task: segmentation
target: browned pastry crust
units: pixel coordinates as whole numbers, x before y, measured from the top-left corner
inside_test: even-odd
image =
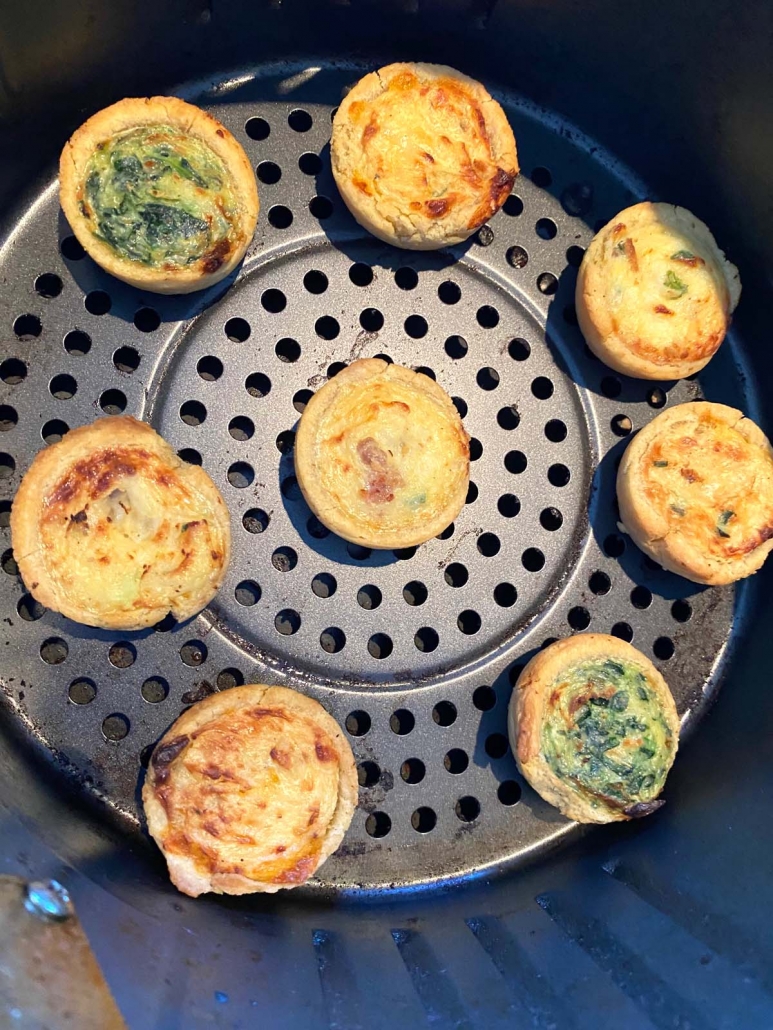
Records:
[[[662,380],[685,377],[703,369],[721,345],[740,297],[741,287],[737,268],[727,260],[707,226],[686,209],[669,204],[643,202],[623,210],[596,234],[586,251],[577,277],[576,308],[580,327],[591,350],[611,368],[633,377]]]
[[[125,98],[96,113],[80,126],[65,145],[60,160],[60,202],[72,230],[88,254],[105,270],[136,287],[158,293],[186,293],[205,288],[223,279],[233,271],[242,259],[255,231],[259,207],[257,188],[253,169],[242,147],[228,130],[210,114],[176,97]],[[230,179],[229,188],[238,201],[227,239],[219,240],[214,249],[192,264],[179,266],[171,264],[155,267],[126,257],[95,233],[95,225],[84,199],[86,171],[96,149],[117,134],[129,129],[156,124],[173,128],[204,143],[222,163]]]
[[[503,110],[480,83],[445,65],[395,63],[363,77],[342,101],[334,119],[331,146],[333,172],[342,197],[355,218],[370,232],[387,242],[406,249],[434,249],[464,241],[498,211],[510,193],[519,168],[514,137]]]
[[[68,433],[61,441],[39,452],[25,475],[12,505],[11,528],[13,550],[26,586],[40,603],[79,622],[107,629],[138,630],[154,625],[171,612],[179,620],[190,618],[210,602],[223,580],[230,555],[230,518],[222,498],[209,476],[198,466],[186,464],[150,426],[129,416],[103,418]]]
[[[773,449],[761,429],[738,409],[708,402],[693,402],[666,409],[636,435],[624,453],[617,477],[617,489],[622,525],[638,546],[660,564],[694,582],[715,585],[731,583],[751,575],[761,567],[773,547]]]
[[[228,894],[269,893],[302,885],[338,847],[350,823],[357,803],[358,785],[353,753],[335,721],[316,701],[288,688],[250,684],[214,694],[185,711],[160,741],[153,754],[142,794],[149,830],[166,857],[172,882],[183,892],[195,897],[206,891]]]

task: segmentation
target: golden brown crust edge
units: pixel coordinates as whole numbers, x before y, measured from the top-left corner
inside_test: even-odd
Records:
[[[359,224],[378,239],[402,249],[432,250],[461,243],[468,239],[479,227],[450,230],[440,222],[427,222],[410,237],[398,236],[391,222],[379,214],[375,207],[367,203],[351,182],[350,170],[342,168],[340,139],[352,104],[358,100],[369,101],[382,92],[384,85],[405,71],[413,72],[427,79],[452,78],[463,84],[481,105],[485,104],[485,116],[488,135],[503,167],[511,169],[514,181],[519,171],[516,143],[511,127],[503,110],[480,82],[449,66],[429,63],[396,62],[366,75],[356,83],[341,103],[334,119],[331,143],[332,171],[339,191],[347,207]],[[510,190],[502,196],[500,206],[505,202]]]
[[[220,281],[231,273],[241,262],[255,232],[259,208],[255,175],[244,150],[232,134],[210,114],[176,97],[151,97],[147,98],[127,98],[95,113],[75,131],[63,148],[59,163],[60,204],[75,236],[90,256],[106,271],[131,285],[151,292],[181,294],[203,289]],[[169,271],[149,268],[120,256],[106,243],[95,237],[80,210],[77,199],[84,172],[97,143],[120,131],[154,121],[175,126],[203,140],[223,162],[232,176],[240,203],[239,241],[226,261],[215,272],[207,273],[194,268]]]
[[[616,485],[622,527],[641,550],[665,568],[695,583],[714,586],[730,584],[753,574],[761,568],[773,547],[773,538],[761,544],[750,553],[731,562],[708,558],[684,540],[668,540],[668,523],[648,504],[643,486],[642,464],[645,453],[655,437],[669,428],[673,423],[692,418],[696,420],[701,410],[733,427],[751,442],[762,448],[773,457],[773,448],[762,430],[740,410],[712,402],[691,402],[668,409],[656,417],[635,436],[624,453],[618,472]]]
[[[201,611],[217,593],[227,572],[230,559],[230,516],[221,495],[208,475],[199,466],[187,465],[175,456],[170,446],[151,426],[131,416],[109,416],[68,432],[63,440],[38,452],[24,476],[13,500],[10,518],[11,540],[20,575],[35,599],[45,606],[77,622],[103,629],[137,631],[153,626],[171,612],[178,621],[184,621]],[[96,426],[108,438],[111,447],[142,446],[177,461],[196,491],[217,499],[218,527],[223,537],[224,551],[222,563],[211,579],[211,594],[201,602],[146,610],[145,614],[104,614],[98,623],[86,617],[84,612],[55,590],[45,560],[39,530],[40,501],[76,461],[89,457],[94,451],[94,431]],[[66,464],[63,468],[63,455],[67,455]]]
[[[725,294],[727,315],[724,329],[726,333],[730,323],[730,316],[740,300],[741,286],[737,268],[729,261],[719,247],[708,226],[686,209],[678,206],[644,201],[623,210],[596,233],[587,250],[578,273],[575,294],[575,305],[579,326],[589,347],[606,365],[619,373],[647,380],[665,380],[683,378],[698,372],[707,365],[721,344],[721,339],[711,352],[693,360],[686,358],[672,362],[664,361],[656,363],[645,356],[635,353],[629,346],[627,340],[619,335],[606,304],[603,287],[599,284],[605,269],[594,264],[594,258],[602,237],[612,225],[622,219],[630,218],[634,212],[649,211],[660,208],[685,221],[700,240],[702,248],[709,256]]]
[[[265,707],[276,706],[295,711],[308,717],[321,726],[336,748],[339,760],[339,779],[338,800],[312,875],[338,848],[350,824],[358,802],[358,782],[356,766],[350,746],[337,722],[317,701],[289,688],[254,684],[237,687],[211,695],[184,712],[158,742],[157,747],[178,736],[191,733],[202,725],[239,707],[257,703]],[[215,873],[210,877],[202,874],[191,859],[185,856],[165,854],[163,837],[168,827],[167,815],[154,790],[156,780],[154,767],[151,761],[142,791],[142,798],[149,831],[167,861],[171,880],[182,892],[194,897],[206,892],[240,895],[255,893],[272,893],[297,887],[300,883],[261,882],[233,873]]]
[[[602,656],[636,663],[646,671],[649,682],[657,692],[677,743],[680,723],[673,696],[664,678],[648,658],[627,642],[606,634],[583,633],[559,641],[540,652],[528,663],[516,682],[508,707],[508,731],[511,747],[520,771],[533,788],[550,804],[557,808],[568,818],[578,822],[601,824],[616,821],[628,821],[632,818],[619,809],[595,808],[580,794],[568,787],[550,768],[542,753],[541,736],[545,703],[552,685],[567,664]]]
[[[467,487],[460,491],[434,519],[413,535],[403,532],[390,537],[384,537],[377,543],[366,533],[357,532],[346,515],[326,506],[327,492],[320,486],[316,471],[316,440],[319,428],[330,408],[334,406],[340,393],[350,386],[386,374],[389,378],[399,380],[430,395],[456,418],[458,414],[447,393],[432,379],[405,367],[389,363],[379,358],[358,359],[340,372],[314,395],[305,408],[297,431],[294,457],[296,477],[305,499],[312,511],[325,526],[342,538],[352,543],[376,549],[387,549],[417,546],[436,536],[455,520],[465,503]]]

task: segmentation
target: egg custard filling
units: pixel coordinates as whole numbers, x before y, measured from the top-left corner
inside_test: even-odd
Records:
[[[705,336],[693,350],[691,357],[700,358],[714,353],[724,336],[727,322],[727,285],[714,261],[701,256],[697,244],[684,232],[680,235],[676,227],[654,218],[648,222],[640,219],[629,225],[625,221],[616,222],[606,234],[601,249],[601,260],[605,261],[608,277],[607,298],[613,318],[618,322],[633,350],[661,361],[682,357],[683,339],[698,320],[706,324]]]
[[[701,408],[699,418],[688,417],[656,435],[645,454],[642,466],[647,500],[668,525],[669,532],[678,535],[712,557],[728,560],[748,555],[773,536],[773,461],[761,447],[726,421],[715,417],[701,405],[687,410],[690,417]]]
[[[359,149],[350,174],[353,187],[364,196],[371,198],[383,217],[400,233],[414,215],[438,221],[463,210],[470,231],[480,226],[497,211],[512,189],[517,167],[502,168],[496,141],[490,134],[482,101],[467,83],[449,76],[426,80],[407,68],[399,74],[382,81],[383,91],[368,101],[356,99],[347,108],[353,135],[359,138]]]
[[[338,752],[324,732],[313,721],[285,708],[251,705],[163,743],[153,754],[154,790],[169,823],[161,841],[167,856],[190,855],[201,874],[233,873],[251,880],[287,885],[303,882],[316,868],[326,833],[337,808],[340,771]]]
[[[634,664],[620,660],[598,658],[583,661],[566,669],[554,683],[546,701],[541,741],[543,755],[553,773],[588,799],[593,807],[604,805],[621,809],[629,816],[645,815],[663,803],[654,800],[662,789],[676,750],[677,742],[665,716],[657,693],[648,682],[646,675]]]
[[[138,630],[155,624],[170,614],[181,621],[193,616],[211,601],[222,581],[230,555],[230,522],[223,498],[202,468],[185,463],[150,426],[129,416],[106,417],[71,431],[59,442],[39,452],[24,476],[11,510],[11,543],[25,584],[38,602],[79,622],[108,629]]]
[[[95,235],[109,245],[119,256],[155,268],[181,268],[200,262],[203,272],[215,272],[232,251],[239,224],[239,208],[233,180],[222,161],[203,140],[170,125],[150,124],[127,129],[98,144],[86,167],[79,207]]]
[[[187,600],[209,592],[214,569],[219,569],[226,560],[227,546],[220,528],[223,515],[215,512],[209,498],[187,488],[184,464],[176,471],[158,456],[140,448],[124,447],[104,450],[79,463],[63,477],[44,502],[40,520],[40,540],[47,557],[47,566],[56,591],[85,612],[144,612],[159,609],[159,619],[171,608],[186,609]]]
[[[419,544],[440,532],[457,516],[465,501],[469,475],[469,441],[453,403],[437,384],[423,375],[374,359],[366,359],[341,372],[314,397],[304,413],[296,442],[296,466],[299,482],[309,505],[322,522],[346,539],[370,547],[404,547]]]

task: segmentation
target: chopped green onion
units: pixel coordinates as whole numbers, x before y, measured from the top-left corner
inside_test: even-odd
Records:
[[[664,286],[678,296],[681,296],[687,292],[688,288],[687,284],[682,281],[670,268],[665,274],[663,282]]]
[[[735,514],[732,510],[723,510],[720,514],[717,520],[717,532],[719,536],[727,538],[731,535],[724,530],[729,521]]]

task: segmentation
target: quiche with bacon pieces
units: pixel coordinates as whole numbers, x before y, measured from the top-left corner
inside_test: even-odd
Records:
[[[452,400],[436,382],[424,375],[377,358],[356,360],[322,387],[306,406],[298,429],[295,448],[296,475],[306,501],[320,521],[344,539],[371,548],[403,548],[423,543],[444,530],[456,517],[466,501],[469,479],[469,439]]]

